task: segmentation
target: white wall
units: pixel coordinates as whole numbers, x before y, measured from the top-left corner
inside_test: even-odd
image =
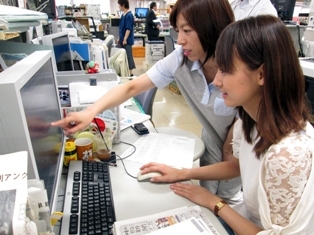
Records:
[[[129,8],[132,12],[134,14],[135,7],[148,7],[149,9],[149,4],[153,1],[139,0],[129,0],[130,7]],[[118,4],[118,0],[110,0],[110,14],[114,14],[117,15],[117,10],[119,10]]]
[[[117,10],[119,10],[118,4],[118,0],[55,0],[55,2],[57,6],[61,5],[65,5],[69,6],[72,5],[72,2],[77,6],[81,4],[100,4],[101,8],[101,12],[104,13],[117,14]],[[136,7],[148,7],[149,9],[149,4],[153,1],[151,0],[129,0],[130,6],[130,10],[134,13],[135,6]],[[154,0],[157,4],[158,8],[166,8],[167,2],[172,3],[173,3],[177,0]]]
[[[65,5],[70,6],[72,5],[72,1],[76,6],[79,6],[81,4],[100,4],[101,8],[101,12],[104,13],[109,13],[110,9],[110,2],[107,0],[65,0],[55,0],[56,6]]]

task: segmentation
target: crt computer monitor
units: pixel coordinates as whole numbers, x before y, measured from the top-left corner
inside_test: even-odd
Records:
[[[51,127],[50,123],[62,117],[59,97],[57,91],[57,85],[55,73],[53,67],[53,54],[51,50],[44,50],[35,52],[0,73],[0,92],[1,96],[0,103],[0,154],[4,154],[22,151],[28,151],[28,179],[41,179],[44,181],[48,196],[48,201],[51,213],[55,210],[57,202],[57,193],[63,162],[65,137],[60,127]]]
[[[293,17],[293,14],[295,6],[296,0],[271,0],[272,3],[277,11],[278,17],[283,21],[292,21]]]
[[[149,11],[149,8],[135,8],[135,17],[141,19],[145,19]]]
[[[74,69],[73,61],[71,51],[70,42],[68,34],[68,32],[60,32],[58,33],[57,33],[46,35],[42,37],[42,44],[45,45],[52,46],[55,57],[56,66],[57,71],[73,71]]]

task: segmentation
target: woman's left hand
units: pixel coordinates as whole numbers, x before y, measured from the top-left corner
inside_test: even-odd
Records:
[[[127,44],[127,41],[125,40],[123,40],[123,46]]]
[[[202,186],[188,184],[184,183],[174,183],[176,184],[171,184],[170,188],[177,194],[188,199],[189,200],[199,205],[207,208],[211,210],[213,210],[215,206],[215,204],[221,200],[219,197],[213,194],[205,188],[201,187]]]

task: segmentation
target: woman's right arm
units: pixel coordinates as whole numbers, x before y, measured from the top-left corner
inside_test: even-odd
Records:
[[[85,109],[79,112],[72,112],[68,114],[65,118],[55,122],[51,123],[52,126],[58,126],[62,127],[65,131],[66,135],[75,133],[87,127],[96,115],[100,113],[105,110],[115,107],[119,105],[128,99],[134,96],[152,88],[156,86],[151,82],[151,80],[146,73],[131,81],[124,84],[119,85],[109,91],[93,104]]]
[[[151,178],[151,181],[158,182],[176,182],[184,180],[196,179],[201,180],[225,180],[233,178],[240,176],[239,160],[237,158],[233,157],[230,161],[226,161],[206,166],[188,169],[184,168],[185,169],[179,169],[168,166],[163,164],[155,163],[150,163],[143,165],[140,169],[143,175],[150,172],[158,172],[163,175]]]

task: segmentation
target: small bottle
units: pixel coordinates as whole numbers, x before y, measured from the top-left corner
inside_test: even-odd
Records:
[[[65,149],[64,160],[64,164],[67,168],[69,166],[69,162],[73,160],[77,160],[76,146],[74,142],[69,141],[65,143]]]
[[[67,138],[66,141],[69,142],[74,142],[75,140],[75,139],[74,135],[70,135],[65,138]]]

